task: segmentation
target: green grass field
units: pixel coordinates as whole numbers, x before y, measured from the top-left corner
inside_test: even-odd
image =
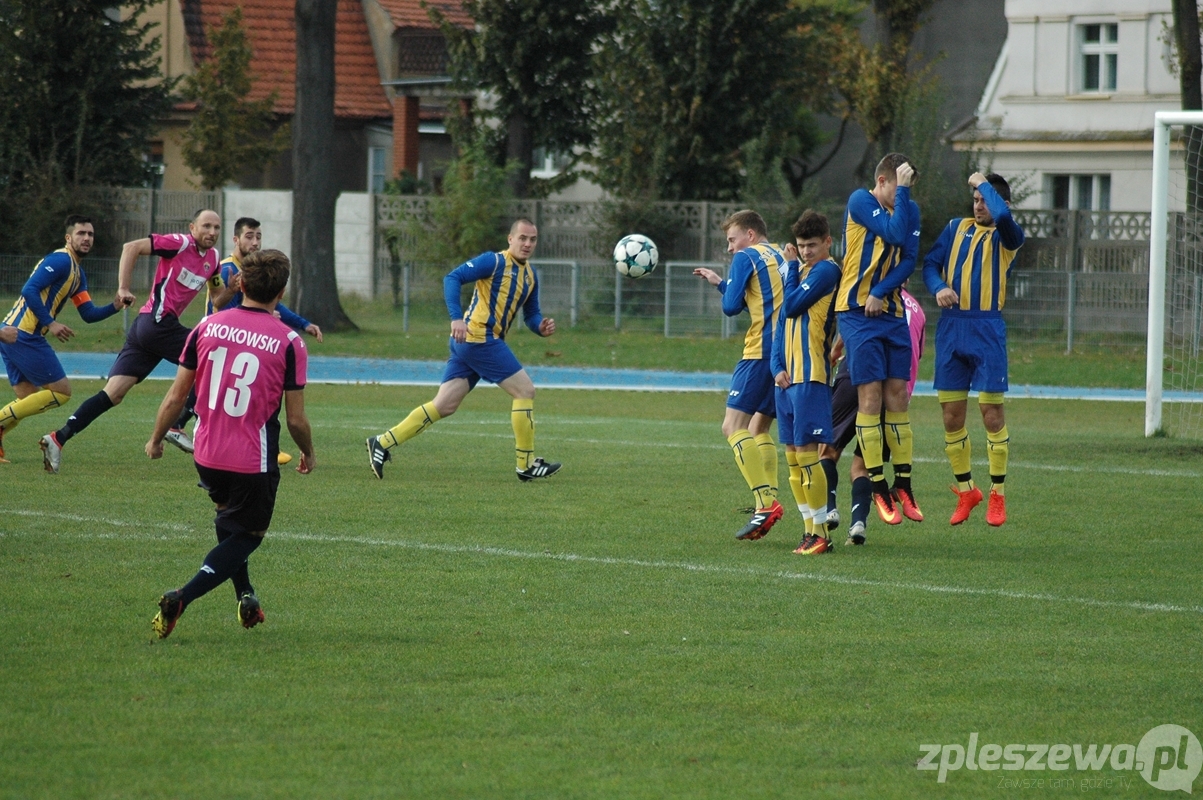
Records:
[[[792,512],[760,543],[734,541],[748,497],[719,430],[722,395],[541,391],[537,403],[539,453],[567,464],[559,476],[531,485],[514,480],[507,397],[488,387],[471,394],[460,413],[404,446],[378,482],[368,472],[362,442],[429,397],[429,388],[311,386],[306,393],[319,464],[309,477],[285,470],[273,528],[250,564],[268,621],[250,632],[238,626],[228,585],[195,603],[166,641],[151,641],[157,595],[191,578],[213,541],[211,509],[188,458],[174,450],[152,463],[140,451],[166,384],[151,381],[67,446],[61,475],[44,474],[35,440],[66,418],[61,410],[25,422],[4,441],[11,463],[0,474],[0,798],[280,797],[494,798],[995,797],[1017,793],[1020,780],[1111,780],[1092,796],[1163,797],[1131,769],[1033,771],[917,771],[923,744],[999,743],[1136,744],[1152,727],[1173,722],[1203,735],[1203,608],[1198,488],[1203,448],[1171,439],[1143,439],[1140,405],[1019,400],[1007,403],[1012,442],[1008,524],[989,530],[980,511],[963,527],[947,526],[953,503],[935,398],[915,399],[916,491],[928,521],[890,529],[874,520],[867,546],[810,558],[791,555],[803,526]],[[973,428],[977,476],[986,477],[980,422]],[[76,402],[100,387],[79,381]],[[1026,796],[1067,794],[1065,783]],[[848,479],[842,469],[841,507],[847,513]]]

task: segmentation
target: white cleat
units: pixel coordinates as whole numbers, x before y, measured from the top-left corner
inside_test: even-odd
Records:
[[[41,438],[39,447],[43,450],[44,466],[45,471],[58,475],[61,464],[61,447],[57,441],[54,433],[48,433]]]
[[[165,434],[164,439],[186,453],[190,454],[194,454],[194,446],[193,442],[185,432],[180,429],[172,428]]]

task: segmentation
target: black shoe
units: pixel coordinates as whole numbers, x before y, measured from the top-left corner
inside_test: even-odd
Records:
[[[536,458],[526,470],[515,470],[519,480],[525,482],[541,478],[549,477],[559,471],[562,466],[562,463],[550,463],[541,458]]]
[[[381,445],[377,436],[373,436],[366,439],[366,445],[369,456],[369,465],[374,475],[379,479],[383,478],[383,464],[391,460],[391,455],[389,451]]]
[[[180,599],[181,591],[173,590],[163,594],[159,601],[160,609],[152,621],[152,628],[161,640],[167,638],[173,630],[184,609],[184,602]]]
[[[243,627],[249,629],[264,621],[265,615],[257,598],[252,592],[246,592],[238,599],[237,616]]]

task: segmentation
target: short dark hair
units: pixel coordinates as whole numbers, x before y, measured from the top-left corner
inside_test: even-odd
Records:
[[[755,232],[766,239],[768,235],[766,222],[760,214],[752,210],[744,209],[735,212],[725,219],[721,228],[725,232],[734,227],[738,227],[742,230],[750,230]]]
[[[987,181],[995,190],[1004,201],[1010,202],[1011,198],[1011,191],[1008,182],[1000,175],[996,173],[990,173],[985,176]]]
[[[242,292],[255,302],[268,303],[277,299],[287,284],[291,267],[288,256],[279,250],[267,249],[250,254],[242,263],[240,272]]]
[[[830,236],[830,226],[826,216],[812,209],[806,209],[790,228],[795,240],[804,240],[818,238],[822,239]]]
[[[247,229],[257,229],[261,227],[261,223],[259,221],[249,217],[239,217],[234,224],[234,237],[240,236],[243,231]]]
[[[537,225],[530,219],[526,217],[519,217],[513,222],[509,231],[510,235],[514,234],[520,224],[526,224],[537,229]]]
[[[84,215],[74,214],[66,216],[65,225],[65,231],[68,233],[73,233],[76,225],[85,224],[93,224],[92,218]]]
[[[216,214],[216,212],[211,209],[207,208],[201,208],[196,210],[191,221],[195,223],[203,213],[211,211]]]
[[[888,182],[897,180],[897,169],[906,163],[911,163],[911,166],[914,171],[914,179],[918,180],[919,172],[906,156],[900,153],[892,152],[885,155],[879,162],[874,173],[874,180],[884,176]]]

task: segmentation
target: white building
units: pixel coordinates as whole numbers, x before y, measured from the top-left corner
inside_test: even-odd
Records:
[[[1155,111],[1180,109],[1179,81],[1170,71],[1172,12],[1170,0],[1005,0],[1008,35],[973,120],[951,137],[959,150],[975,147],[993,151],[991,167],[1028,191],[1019,207],[1136,211],[1149,211],[1151,194],[1152,138]]]

